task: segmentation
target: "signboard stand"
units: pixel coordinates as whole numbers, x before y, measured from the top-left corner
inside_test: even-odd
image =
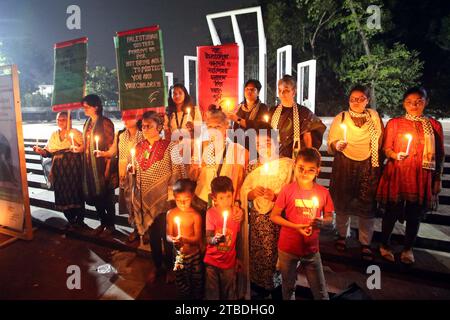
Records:
[[[5,132],[3,144],[9,149],[11,155],[5,161],[9,162],[12,169],[12,183],[6,179],[0,183],[0,206],[2,209],[0,213],[0,233],[13,237],[1,242],[0,247],[10,243],[17,239],[32,240],[33,235],[28,188],[22,126],[22,118],[21,113],[19,84],[17,66],[13,65],[0,67],[0,107],[2,114],[0,117],[0,122],[10,123],[13,134],[9,131],[9,135]],[[14,136],[14,129],[16,133]]]

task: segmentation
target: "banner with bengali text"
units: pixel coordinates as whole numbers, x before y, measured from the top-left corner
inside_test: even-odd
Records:
[[[237,44],[228,44],[216,46],[203,46],[197,47],[198,69],[198,101],[202,112],[206,112],[208,108],[211,104],[220,105],[224,111],[233,112],[238,103],[239,67],[239,53]]]

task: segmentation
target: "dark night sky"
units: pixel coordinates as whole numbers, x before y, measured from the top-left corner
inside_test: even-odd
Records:
[[[24,38],[30,41],[36,49],[52,59],[53,55],[53,43],[86,36],[89,38],[89,66],[104,65],[115,68],[115,56],[112,38],[116,32],[150,25],[159,24],[162,28],[167,71],[173,71],[180,81],[183,77],[183,55],[195,55],[197,45],[210,44],[210,37],[206,19],[206,14],[254,6],[255,0],[229,0],[223,1],[201,0],[184,1],[180,0],[63,0],[0,0],[0,41],[6,42]],[[73,4],[80,6],[81,10],[81,30],[68,30],[66,26],[66,20],[69,16],[66,12],[67,7]]]

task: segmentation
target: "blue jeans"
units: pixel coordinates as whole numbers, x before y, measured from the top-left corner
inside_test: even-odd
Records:
[[[295,300],[295,288],[297,277],[297,267],[299,262],[304,266],[307,279],[315,300],[329,300],[326,283],[323,271],[320,253],[319,252],[306,256],[301,257],[278,250],[278,255],[279,265],[282,276],[282,291],[284,300]]]
[[[236,272],[234,268],[230,269],[222,269],[211,265],[205,264],[205,300],[237,300],[236,289]]]

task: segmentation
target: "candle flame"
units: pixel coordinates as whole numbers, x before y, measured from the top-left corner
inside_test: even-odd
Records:
[[[267,174],[269,171],[269,165],[270,164],[266,163],[264,165],[264,170]]]
[[[95,136],[95,141],[98,142],[99,140],[99,136]]]
[[[313,208],[318,208],[319,206],[319,201],[317,197],[314,197],[312,198]]]
[[[409,134],[405,134],[405,136],[408,140],[412,140],[412,135],[408,133]]]
[[[72,132],[70,132],[69,135],[72,139],[74,137],[74,133]]]
[[[191,110],[188,106],[188,108],[186,108],[186,111],[189,115]]]
[[[269,115],[264,115],[264,118],[265,122],[269,122]]]
[[[136,151],[133,147],[130,151],[131,155],[134,156],[135,156]]]
[[[228,217],[229,213],[226,209],[223,213],[223,217],[226,218]]]
[[[340,127],[345,130],[347,129],[347,128],[346,124],[342,124],[344,123],[340,124]]]
[[[176,216],[174,219],[175,222],[178,226],[181,222],[181,220],[179,216]]]

